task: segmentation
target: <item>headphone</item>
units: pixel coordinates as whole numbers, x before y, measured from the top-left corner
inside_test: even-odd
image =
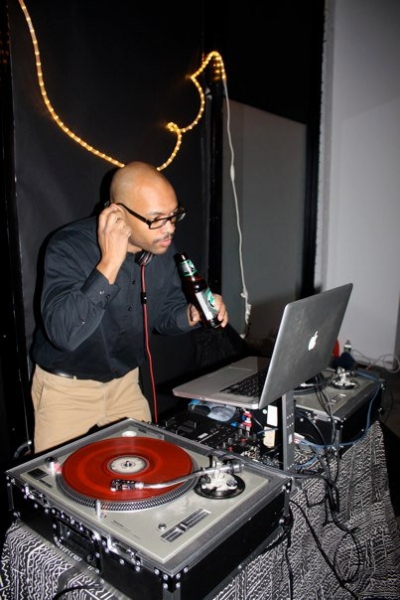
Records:
[[[136,253],[135,256],[135,262],[140,266],[146,266],[151,260],[153,256],[151,252],[144,250],[141,251]]]

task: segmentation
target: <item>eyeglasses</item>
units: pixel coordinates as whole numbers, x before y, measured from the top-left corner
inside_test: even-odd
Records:
[[[121,206],[130,214],[148,225],[151,230],[163,227],[169,221],[174,225],[178,222],[182,221],[186,215],[186,211],[183,206],[179,205],[175,213],[167,217],[158,217],[152,220],[150,220],[140,215],[132,210],[122,203],[117,203],[117,205]]]

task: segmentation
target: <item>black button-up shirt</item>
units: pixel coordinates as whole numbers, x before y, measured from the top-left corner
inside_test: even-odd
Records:
[[[97,241],[97,218],[91,217],[66,226],[53,235],[46,250],[45,261],[45,270],[41,303],[42,322],[36,332],[32,350],[32,359],[44,369],[58,369],[83,379],[92,379],[104,382],[124,375],[141,364],[145,358],[144,345],[143,310],[141,299],[141,287],[140,266],[136,263],[134,254],[128,253],[113,285],[94,267],[100,261],[100,251]],[[161,255],[155,255],[145,269],[145,281],[149,330],[155,330],[162,334],[175,335],[190,331],[186,313],[187,305],[173,256],[176,251],[172,243],[167,252]]]

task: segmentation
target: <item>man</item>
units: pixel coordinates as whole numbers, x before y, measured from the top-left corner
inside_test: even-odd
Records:
[[[86,433],[94,425],[100,426],[127,417],[149,422],[151,418],[149,405],[139,386],[138,368],[145,359],[141,272],[140,261],[145,262],[146,309],[149,330],[157,330],[160,334],[175,335],[187,332],[199,323],[200,316],[195,306],[186,302],[174,259],[175,249],[172,242],[177,222],[185,216],[185,210],[179,205],[172,185],[157,169],[145,163],[133,162],[118,170],[111,183],[111,202],[97,218],[92,217],[70,224],[53,235],[46,250],[41,309],[42,322],[38,328],[32,350],[35,367],[32,383],[32,396],[35,420],[34,450],[39,452]],[[225,327],[228,321],[226,307],[220,296],[215,296],[221,326]]]

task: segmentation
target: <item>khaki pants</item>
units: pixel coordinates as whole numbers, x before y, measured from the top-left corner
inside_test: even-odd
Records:
[[[140,421],[151,422],[151,415],[148,402],[142,393],[138,381],[138,369],[132,370],[123,377],[104,383],[91,380],[72,379],[51,374],[36,366],[32,382],[32,397],[35,418],[34,451],[37,453],[85,434],[94,426],[103,426],[123,418],[133,418]]]

